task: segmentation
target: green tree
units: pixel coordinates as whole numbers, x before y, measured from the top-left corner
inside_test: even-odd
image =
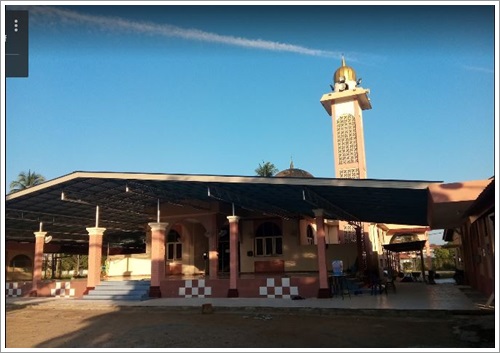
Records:
[[[259,176],[266,177],[270,177],[274,175],[278,172],[278,170],[273,163],[269,162],[264,162],[263,160],[262,165],[260,162],[258,168],[255,169],[255,173]]]
[[[10,193],[17,192],[42,183],[46,180],[41,174],[38,174],[29,170],[27,173],[23,172],[19,173],[17,180],[10,182]]]
[[[436,269],[441,270],[448,270],[453,269],[455,264],[454,261],[454,255],[453,251],[450,251],[450,249],[439,247],[441,248],[436,248],[434,249],[434,253],[433,264]]]

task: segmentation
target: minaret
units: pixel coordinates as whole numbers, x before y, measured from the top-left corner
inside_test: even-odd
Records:
[[[360,87],[361,79],[357,79],[354,69],[346,65],[343,55],[341,65],[334,73],[332,91],[323,95],[320,101],[332,120],[334,162],[336,178],[361,179],[367,178],[366,160],[362,116],[362,111],[372,108],[368,95],[370,90]],[[365,243],[367,236],[366,223],[355,223],[338,220],[337,226],[339,242],[344,243],[357,242],[358,270],[366,270],[369,261],[366,250]]]
[[[368,95],[370,91],[359,86],[362,79],[356,79],[356,74],[353,68],[346,65],[344,57],[342,57],[341,67],[336,70],[333,77],[334,85],[330,86],[333,91],[323,95],[320,101],[323,106],[332,119],[333,145],[335,172],[335,178],[363,179],[367,177],[366,163],[362,116],[362,111],[372,108]]]

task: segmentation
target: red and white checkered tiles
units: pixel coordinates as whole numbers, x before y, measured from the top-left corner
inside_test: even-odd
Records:
[[[18,288],[18,283],[16,282],[9,282],[11,283],[6,283],[6,296],[9,297],[18,297],[22,295],[22,289],[20,288]]]
[[[75,289],[71,287],[71,282],[56,282],[56,287],[55,289],[51,289],[51,296],[58,297],[71,297],[75,296]]]
[[[179,287],[179,296],[186,298],[204,298],[211,295],[211,287],[206,287],[204,278],[199,280],[185,280],[184,287]]]
[[[290,299],[291,296],[298,295],[298,286],[290,286],[290,278],[281,278],[281,285],[277,284],[274,278],[267,278],[266,286],[259,287],[259,295],[264,296],[267,298],[275,298]]]

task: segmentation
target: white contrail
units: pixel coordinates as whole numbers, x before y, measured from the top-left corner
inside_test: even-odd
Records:
[[[157,24],[153,23],[132,21],[117,17],[110,17],[89,15],[70,10],[45,6],[37,6],[29,8],[31,14],[52,15],[63,21],[73,23],[77,22],[95,25],[107,30],[127,30],[136,33],[142,33],[152,35],[158,35],[168,37],[174,37],[193,40],[237,46],[248,48],[273,51],[290,52],[304,55],[328,57],[333,57],[338,58],[341,54],[337,52],[314,49],[296,45],[265,40],[259,39],[250,39],[219,34],[193,29],[188,29],[166,24]]]

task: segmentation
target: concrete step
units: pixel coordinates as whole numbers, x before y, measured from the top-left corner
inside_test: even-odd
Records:
[[[102,289],[98,289],[90,290],[88,294],[89,295],[113,295],[117,294],[124,295],[141,295],[145,293],[145,292],[149,292],[149,287],[147,290],[143,289]]]
[[[103,281],[92,290],[90,290],[88,294],[83,296],[83,299],[94,300],[143,300],[149,298],[150,281],[138,280],[139,281],[128,280],[126,281]]]
[[[125,283],[116,283],[110,284],[106,282],[102,282],[97,286],[100,288],[105,288],[109,290],[118,289],[143,289],[148,288],[152,285],[149,283],[144,284],[144,283],[139,284]]]
[[[87,300],[123,300],[138,301],[145,300],[149,298],[149,295],[145,294],[141,295],[122,295],[116,294],[114,295],[86,295],[82,297],[82,299]]]
[[[147,286],[149,287],[151,282],[148,280],[149,281],[143,280],[136,280],[138,281],[130,280],[118,281],[114,280],[116,281],[101,281],[99,285],[100,286],[131,286],[136,287]]]

